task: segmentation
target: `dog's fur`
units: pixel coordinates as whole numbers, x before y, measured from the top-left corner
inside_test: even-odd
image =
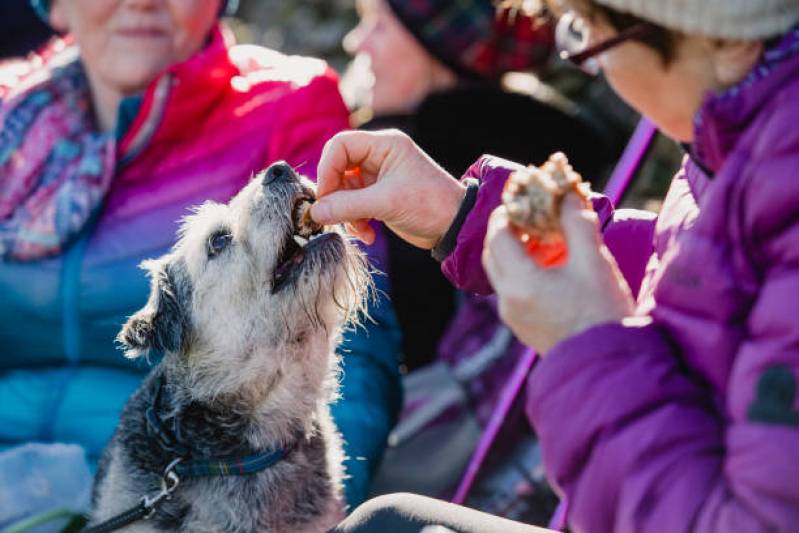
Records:
[[[275,272],[298,230],[297,208],[302,198],[313,196],[312,184],[285,164],[275,165],[252,180],[228,205],[205,203],[184,221],[178,242],[168,255],[142,264],[151,275],[151,294],[146,306],[128,320],[119,337],[130,357],[140,357],[152,350],[165,355],[125,406],[117,431],[105,450],[96,476],[92,524],[98,524],[136,505],[143,495],[157,494],[165,467],[174,458],[147,435],[144,411],[152,405],[159,374],[163,375],[161,420],[179,432],[193,459],[248,456],[293,441],[293,451],[279,463],[251,475],[186,478],[151,518],[134,523],[124,531],[259,532],[319,532],[328,530],[343,516],[342,447],[327,407],[336,394],[338,363],[335,352],[343,324],[363,310],[364,294],[371,284],[361,254],[335,229],[309,244],[301,262],[295,257],[290,268],[279,275]]]

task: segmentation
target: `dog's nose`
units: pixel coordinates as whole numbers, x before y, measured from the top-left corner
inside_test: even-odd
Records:
[[[281,161],[270,165],[266,171],[263,180],[263,186],[266,186],[276,182],[286,182],[296,180],[296,176],[292,167],[285,162]]]

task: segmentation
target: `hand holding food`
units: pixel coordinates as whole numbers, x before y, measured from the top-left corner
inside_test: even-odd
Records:
[[[580,175],[573,170],[564,154],[559,152],[552,155],[546,163],[539,167],[532,166],[515,172],[508,178],[502,196],[503,203],[507,209],[508,217],[516,233],[524,244],[529,255],[541,265],[547,267],[565,265],[567,258],[567,251],[560,220],[561,203],[568,192],[576,192],[587,203],[587,185],[583,183]]]

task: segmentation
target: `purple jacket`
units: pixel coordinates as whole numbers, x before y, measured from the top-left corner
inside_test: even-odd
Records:
[[[795,394],[799,365],[799,65],[799,31],[794,31],[772,50],[744,82],[721,94],[709,95],[697,115],[695,141],[668,194],[656,226],[619,213],[596,201],[606,240],[632,286],[639,283],[637,318],[625,323],[597,326],[556,346],[530,375],[527,392],[527,413],[541,440],[547,473],[570,501],[569,520],[574,530],[591,532],[794,531],[799,523],[799,402]],[[482,293],[490,290],[479,262],[488,213],[496,204],[510,165],[498,160],[483,159],[467,174],[483,180],[477,204],[462,229],[456,249],[443,265],[444,272],[460,287]]]

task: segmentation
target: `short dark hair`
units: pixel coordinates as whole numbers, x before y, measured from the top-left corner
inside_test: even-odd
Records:
[[[668,29],[636,16],[610,8],[600,4],[594,0],[568,0],[556,3],[551,0],[546,1],[552,11],[557,12],[563,9],[564,3],[589,21],[603,20],[607,22],[615,29],[620,32],[641,23],[647,23],[653,30],[636,40],[651,47],[659,53],[663,60],[664,64],[669,64],[674,58],[676,47],[682,36],[680,32]]]

